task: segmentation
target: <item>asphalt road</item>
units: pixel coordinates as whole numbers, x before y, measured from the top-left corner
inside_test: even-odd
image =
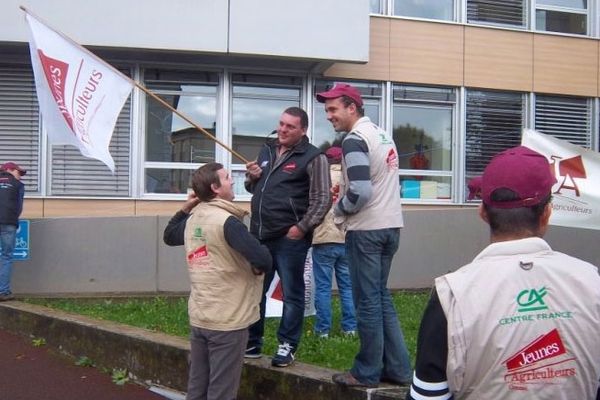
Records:
[[[165,400],[165,397],[152,392],[142,386],[130,383],[120,386],[112,382],[111,376],[95,368],[75,365],[74,360],[54,352],[44,346],[35,347],[30,339],[25,338],[0,330],[0,400],[135,400]]]

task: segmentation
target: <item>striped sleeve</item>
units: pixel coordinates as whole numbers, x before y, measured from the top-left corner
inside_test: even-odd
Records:
[[[436,292],[435,287],[424,313],[418,336],[415,370],[412,384],[405,400],[452,400],[453,396],[449,389],[446,372],[448,350],[447,331],[447,321]]]
[[[335,211],[335,215],[356,214],[369,201],[372,195],[372,186],[370,176],[370,164],[368,147],[365,141],[357,135],[350,133],[346,137],[342,143],[342,148],[345,162],[348,181],[348,186],[346,192],[337,204]]]

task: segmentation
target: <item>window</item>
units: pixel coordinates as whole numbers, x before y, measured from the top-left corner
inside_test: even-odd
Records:
[[[493,156],[502,151],[520,144],[522,131],[524,127],[525,103],[523,94],[507,92],[468,90],[466,96],[466,128],[465,151],[465,184],[472,178],[481,174]]]
[[[454,20],[454,0],[394,0],[393,9],[393,15],[419,18],[445,20]]]
[[[300,106],[300,96],[302,84],[302,78],[290,77],[266,76],[243,74],[233,74],[232,103],[231,110],[232,144],[233,149],[249,160],[256,158],[266,139],[272,136],[273,131],[277,128],[279,119],[282,113],[287,107]],[[236,164],[243,162],[234,156],[232,162]]]
[[[367,116],[376,124],[380,125],[380,114],[382,91],[382,85],[377,83],[368,83],[341,81],[319,81],[315,83],[314,93],[317,93],[329,90],[337,83],[346,83],[351,84],[359,90],[363,99],[363,107],[365,111],[365,116]],[[315,97],[313,101],[312,134],[311,142],[324,151],[332,145],[341,143],[344,133],[336,133],[331,124],[327,119],[323,104],[318,102]]]
[[[23,178],[27,193],[39,192],[39,152],[40,145],[39,122],[39,112],[33,73],[30,66],[18,66],[0,65],[0,163],[12,160],[28,171]]]
[[[179,116],[150,97],[146,96],[145,135],[145,173],[144,184],[146,193],[186,193],[190,183],[191,172],[203,163],[215,160],[215,142],[209,138]],[[213,72],[206,72],[148,69],[144,73],[146,86],[178,111],[214,136],[217,136],[217,105],[218,75]]]
[[[588,34],[588,25],[587,21],[588,7],[587,0],[536,0],[536,29],[542,31],[546,31],[568,33],[583,35]]]
[[[554,96],[547,96],[537,95],[535,107],[535,129],[541,132],[569,142],[573,144],[587,148],[591,148],[591,101],[585,98]]]
[[[509,26],[526,27],[526,22],[525,14],[526,6],[523,0],[467,0],[467,21],[470,23],[509,25]]]
[[[384,14],[384,9],[382,4],[382,0],[370,0],[369,4],[370,13],[373,14]]]
[[[456,101],[455,89],[411,86],[403,85],[393,85],[393,137],[398,150],[402,197],[408,199],[432,200],[436,199],[451,200],[452,174],[453,169],[452,156],[454,121],[454,116]]]
[[[115,162],[115,171],[114,176],[106,165],[100,161],[82,156],[79,149],[73,146],[59,145],[52,145],[51,174],[51,194],[55,196],[121,196],[126,197],[130,195],[130,131],[131,99],[128,99],[117,119],[109,147],[109,151]]]

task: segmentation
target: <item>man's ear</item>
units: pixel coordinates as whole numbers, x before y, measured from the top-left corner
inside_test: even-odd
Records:
[[[552,204],[550,201],[545,207],[541,217],[540,220],[540,225],[542,228],[546,228],[548,226],[550,217],[551,217],[552,211]]]
[[[212,183],[211,186],[211,190],[213,193],[218,194],[219,192],[218,190],[219,188],[216,184]]]
[[[484,207],[483,203],[481,203],[478,208],[478,212],[480,217],[485,223],[489,224],[489,220],[487,212]]]

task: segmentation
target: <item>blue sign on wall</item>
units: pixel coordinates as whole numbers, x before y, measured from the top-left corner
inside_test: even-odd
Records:
[[[13,260],[25,260],[29,259],[29,228],[30,220],[20,220],[18,230],[17,228],[16,241],[15,248],[13,254]]]

